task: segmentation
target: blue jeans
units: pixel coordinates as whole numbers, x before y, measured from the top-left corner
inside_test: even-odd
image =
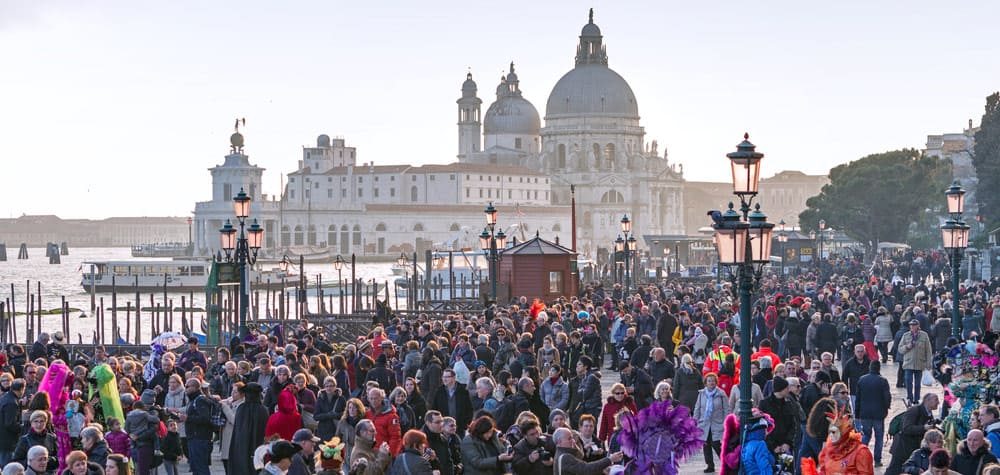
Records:
[[[192,474],[197,475],[210,475],[210,468],[212,445],[211,440],[201,440],[188,438],[189,462]]]
[[[875,443],[873,456],[876,464],[880,464],[883,450],[884,438],[884,419],[860,419],[861,424],[862,444],[867,446],[871,438],[872,433],[874,430]]]
[[[904,378],[908,399],[916,403],[920,403],[920,395],[922,374],[922,370],[914,370],[904,369]]]
[[[0,452],[0,467],[5,466],[9,463],[12,459],[13,452]]]

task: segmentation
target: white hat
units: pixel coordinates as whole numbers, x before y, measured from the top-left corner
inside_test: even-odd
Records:
[[[57,341],[62,342],[64,338],[64,335],[62,331],[56,331],[53,335],[53,339]]]

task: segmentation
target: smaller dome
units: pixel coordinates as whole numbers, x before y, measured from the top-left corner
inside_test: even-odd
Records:
[[[329,148],[331,143],[330,137],[325,134],[320,134],[317,139],[317,147],[324,148]]]
[[[519,96],[507,96],[499,99],[490,106],[484,116],[484,134],[516,134],[539,135],[541,127],[540,117],[538,111],[529,101]]]
[[[601,36],[601,32],[599,27],[593,23],[587,23],[583,28],[581,32],[581,36],[590,37],[597,36],[597,37]]]
[[[470,92],[475,93],[477,90],[477,86],[476,82],[472,79],[472,75],[470,71],[467,75],[467,79],[464,82],[462,86],[462,93]]]

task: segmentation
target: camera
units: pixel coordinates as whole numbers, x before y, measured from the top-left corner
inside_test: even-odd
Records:
[[[542,461],[548,460],[552,458],[552,454],[543,447],[539,447],[536,451],[538,453],[540,460],[544,460]]]

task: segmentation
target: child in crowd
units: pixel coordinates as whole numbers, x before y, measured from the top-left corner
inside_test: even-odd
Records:
[[[126,457],[130,457],[130,440],[128,434],[123,431],[122,426],[122,421],[115,417],[109,417],[107,421],[109,430],[105,437],[110,450],[114,453],[122,455]]]
[[[183,457],[180,435],[178,429],[178,424],[176,420],[170,420],[167,425],[168,430],[167,434],[163,437],[160,443],[160,449],[163,456],[163,465],[167,475],[178,475],[178,463]]]

